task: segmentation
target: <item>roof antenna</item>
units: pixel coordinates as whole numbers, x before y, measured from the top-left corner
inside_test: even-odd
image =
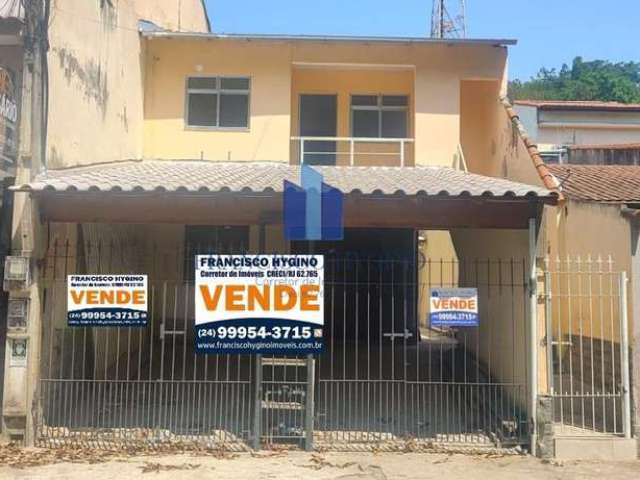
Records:
[[[440,39],[447,38],[466,38],[467,34],[466,15],[466,4],[465,0],[433,0],[431,24],[431,37]]]

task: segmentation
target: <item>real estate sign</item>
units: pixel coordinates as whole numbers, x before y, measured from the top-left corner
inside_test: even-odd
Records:
[[[114,327],[133,327],[146,326],[148,316],[147,275],[67,275],[67,318],[69,326]]]
[[[322,295],[324,282],[324,257],[320,255],[197,255],[196,259],[195,278],[195,348],[199,353],[294,354],[320,353],[323,349],[324,303]]]
[[[479,325],[478,302],[478,292],[476,288],[432,288],[430,294],[430,325],[433,327],[475,327]]]
[[[14,73],[6,67],[0,66],[0,159],[15,163],[17,150],[17,129],[18,113],[17,92]]]

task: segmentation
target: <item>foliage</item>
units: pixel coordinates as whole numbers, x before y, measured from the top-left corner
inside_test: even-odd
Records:
[[[640,62],[625,62],[613,63],[604,60],[584,61],[582,57],[575,57],[571,67],[565,64],[559,70],[542,68],[536,76],[527,81],[515,80],[509,83],[509,97],[514,100],[521,99],[544,100],[588,100],[615,101],[625,103],[640,103]]]

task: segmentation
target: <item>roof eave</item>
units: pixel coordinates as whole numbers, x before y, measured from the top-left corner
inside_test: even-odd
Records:
[[[86,190],[72,189],[58,190],[51,188],[32,188],[28,185],[10,186],[11,191],[18,193],[25,193],[35,196],[71,196],[80,197],[90,195],[120,196],[125,197],[153,197],[157,195],[191,198],[197,198],[216,197],[222,195],[233,195],[250,198],[281,196],[284,192],[268,189],[263,191],[243,190],[171,190],[159,189],[149,190],[137,189],[131,190],[111,189],[107,190],[93,189]],[[347,196],[355,196],[373,199],[398,199],[415,198],[433,200],[454,200],[493,203],[491,202],[540,203],[547,205],[557,205],[559,197],[557,193],[551,192],[547,195],[540,195],[533,192],[525,195],[506,194],[498,195],[487,193],[479,195],[472,195],[464,193],[455,195],[439,193],[429,194],[420,192],[416,193],[395,192],[389,193],[380,192],[364,193],[358,190],[343,193]]]
[[[258,34],[221,33],[201,32],[156,31],[154,32],[141,32],[142,36],[151,39],[155,38],[174,39],[207,40],[223,40],[230,39],[253,41],[315,42],[358,43],[424,44],[445,45],[479,45],[502,46],[512,46],[518,44],[516,39],[494,39],[448,38],[444,39],[424,37],[397,37],[363,36],[315,35]]]

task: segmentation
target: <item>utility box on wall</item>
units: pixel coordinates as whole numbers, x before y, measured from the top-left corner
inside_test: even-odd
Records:
[[[3,287],[5,291],[25,290],[29,284],[29,258],[22,256],[7,256],[5,259],[4,272]]]

